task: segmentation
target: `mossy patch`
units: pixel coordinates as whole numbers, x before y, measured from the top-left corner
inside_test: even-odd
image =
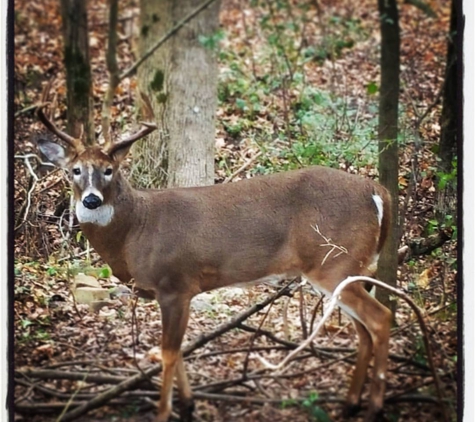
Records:
[[[150,88],[154,91],[159,92],[163,90],[164,82],[164,72],[161,70],[156,70],[154,77],[150,84]]]
[[[168,95],[164,93],[161,93],[157,95],[157,102],[161,104],[165,103],[168,97]]]
[[[87,105],[90,93],[91,81],[91,75],[89,63],[86,60],[81,51],[70,47],[65,48],[65,63],[70,72],[69,81],[76,103],[86,106]]]

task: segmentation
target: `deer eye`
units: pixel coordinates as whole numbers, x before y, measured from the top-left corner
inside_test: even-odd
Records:
[[[108,168],[104,171],[104,175],[106,176],[108,176],[112,175],[112,168]]]
[[[81,174],[81,172],[80,168],[73,168],[73,170],[72,170],[74,175],[76,175],[76,176]]]

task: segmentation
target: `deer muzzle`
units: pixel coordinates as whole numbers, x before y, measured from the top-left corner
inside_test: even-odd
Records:
[[[84,206],[85,207],[89,209],[95,209],[102,205],[102,200],[96,195],[91,193],[84,198],[83,198],[82,202]]]

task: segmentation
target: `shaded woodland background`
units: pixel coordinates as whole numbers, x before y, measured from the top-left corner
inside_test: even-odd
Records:
[[[119,300],[97,311],[73,300],[71,283],[82,273],[95,277],[105,289],[117,284],[107,267],[87,245],[70,211],[69,187],[59,171],[43,165],[36,159],[32,135],[42,129],[33,114],[45,85],[52,81],[56,124],[66,121],[66,81],[63,60],[60,3],[52,0],[15,1],[15,339],[15,392],[16,420],[52,420],[139,372],[136,365],[144,368],[159,361],[160,324],[158,304],[140,301],[135,309]],[[220,29],[200,41],[216,55],[219,65],[215,144],[215,183],[222,183],[315,164],[325,165],[376,178],[378,157],[378,109],[380,34],[377,5],[371,1],[302,1],[256,2],[223,0],[220,13]],[[457,179],[455,156],[447,168],[441,169],[439,155],[451,1],[434,0],[425,2],[429,10],[399,2],[401,37],[401,85],[399,99],[399,209],[401,214],[400,247],[409,246],[398,267],[398,286],[409,293],[425,313],[450,415],[455,421],[457,368],[456,209],[435,215],[439,192]],[[197,399],[197,421],[342,420],[339,412],[353,366],[356,333],[343,316],[336,313],[317,343],[282,375],[276,377],[262,370],[257,360],[245,359],[251,347],[277,362],[308,334],[312,320],[321,314],[319,295],[306,285],[281,298],[193,351],[186,360]],[[396,326],[392,335],[386,411],[386,420],[441,421],[420,331],[405,303],[397,303]],[[275,293],[280,287],[265,285],[246,290],[235,288],[200,295],[194,303],[185,342],[192,342]],[[104,0],[88,4],[93,111],[96,126],[100,124],[102,103],[108,82],[105,56],[109,7]],[[79,420],[148,420],[158,390],[145,381]],[[137,59],[138,1],[120,2],[117,57],[119,68],[126,69]],[[137,76],[130,76],[119,84],[110,112],[114,134],[130,131],[137,119]],[[132,333],[132,316],[135,311],[137,325]],[[134,173],[133,160],[127,171]],[[243,367],[249,379],[243,380]]]

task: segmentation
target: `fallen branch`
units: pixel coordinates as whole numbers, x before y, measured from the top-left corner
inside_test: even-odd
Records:
[[[243,347],[245,348],[240,348],[224,350],[219,350],[211,352],[208,352],[193,356],[189,356],[186,360],[194,360],[201,359],[228,354],[248,353],[249,349],[248,347]],[[261,346],[257,347],[254,347],[253,350],[288,350],[288,347],[282,346]]]
[[[436,249],[442,246],[448,241],[452,239],[451,234],[449,230],[442,230],[426,238],[412,239],[404,246],[398,250],[398,259],[399,263],[409,260],[413,256],[425,255],[429,254]]]
[[[239,328],[245,331],[252,332],[257,332],[260,334],[265,336],[276,343],[283,345],[290,349],[295,349],[299,347],[299,344],[288,340],[281,339],[271,332],[267,330],[259,329],[250,326],[242,323],[239,324]],[[332,357],[332,353],[324,350],[325,349],[316,348],[317,354],[327,358]],[[308,351],[312,351],[309,348]]]
[[[15,371],[15,374],[30,378],[45,379],[53,379],[78,380],[99,384],[117,384],[124,381],[126,378],[118,376],[99,374],[80,372],[69,372],[51,369],[40,369],[36,370],[28,368],[29,369]]]
[[[257,405],[270,404],[281,404],[287,402],[290,404],[299,404],[304,401],[308,400],[308,397],[302,397],[289,399],[285,398],[268,398],[250,397],[245,395],[219,394],[200,392],[195,392],[194,397],[202,400],[226,402],[257,404]],[[66,402],[57,402],[39,403],[21,403],[15,404],[15,411],[22,414],[55,413],[68,404]],[[406,394],[395,397],[390,397],[386,399],[386,403],[393,404],[406,402],[413,403],[424,403],[437,404],[439,400],[435,397],[421,394]],[[136,399],[144,398],[143,406],[151,407],[155,406],[144,399],[158,394],[146,391],[141,393],[142,397],[135,395],[130,396],[131,400],[123,399],[116,399],[109,404],[114,405],[119,405],[121,406],[133,404],[137,406]],[[324,396],[320,396],[311,402],[317,405],[330,403],[339,404],[347,403],[344,398]],[[69,406],[78,408],[84,404],[84,401],[69,402]],[[362,400],[362,407],[365,408],[365,402]]]
[[[214,394],[210,393],[196,392],[193,396],[199,399],[215,401],[242,402],[257,404],[264,404],[268,403],[275,404],[281,404],[286,401],[290,400],[295,403],[299,403],[303,401],[308,399],[307,397],[303,398],[291,399],[282,398],[276,399],[266,398],[262,398],[224,394]],[[318,396],[320,397],[312,402],[316,404],[333,403],[345,403],[344,399],[336,397],[326,397]]]
[[[87,402],[83,401],[77,401],[65,402],[53,401],[55,402],[41,403],[15,403],[15,412],[26,414],[25,413],[39,414],[37,413],[56,413],[67,406],[71,407],[76,408]],[[131,398],[131,400],[123,399],[116,399],[109,404],[122,407],[126,405],[136,404],[137,398]],[[57,420],[63,421],[65,420],[63,417]],[[151,407],[148,403],[146,407]]]

